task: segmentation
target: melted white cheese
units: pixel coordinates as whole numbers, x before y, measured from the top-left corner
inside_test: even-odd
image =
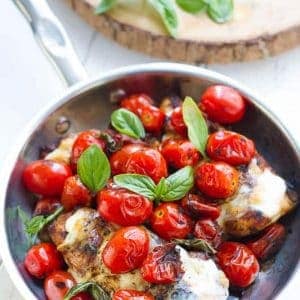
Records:
[[[216,265],[211,259],[205,260],[200,259],[191,257],[188,252],[181,248],[180,248],[180,258],[182,263],[182,267],[185,272],[182,279],[179,283],[184,283],[191,292],[196,295],[198,300],[220,300],[227,299],[229,292],[228,293],[229,282],[224,273],[216,267]]]

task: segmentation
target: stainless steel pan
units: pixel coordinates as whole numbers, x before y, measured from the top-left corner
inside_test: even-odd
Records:
[[[3,167],[0,183],[1,199],[0,247],[3,261],[14,283],[25,299],[45,299],[41,283],[31,278],[26,272],[22,264],[26,249],[26,244],[22,229],[22,222],[17,218],[15,210],[17,206],[30,213],[34,205],[34,198],[26,192],[21,182],[21,174],[26,163],[38,158],[40,150],[46,145],[54,144],[61,138],[69,133],[89,128],[103,128],[107,126],[110,114],[114,106],[110,100],[123,91],[130,93],[143,91],[149,93],[156,99],[160,99],[165,95],[174,93],[182,95],[189,95],[197,99],[203,90],[209,85],[219,83],[228,85],[237,89],[249,100],[249,104],[246,116],[242,122],[234,126],[236,130],[254,139],[258,149],[267,159],[278,173],[284,177],[299,196],[300,192],[300,161],[299,150],[294,140],[283,126],[262,104],[254,93],[240,84],[222,75],[200,68],[181,64],[161,63],[125,67],[102,75],[94,79],[88,80],[75,84],[86,77],[85,73],[74,52],[61,25],[49,9],[44,0],[17,0],[17,4],[28,20],[37,39],[48,55],[59,69],[69,85],[76,84],[68,89],[63,97],[56,99],[32,120],[12,150]],[[272,264],[265,266],[255,284],[245,291],[241,299],[272,299],[277,295],[281,294],[282,298],[292,298],[286,291],[295,291],[295,300],[300,287],[296,284],[300,282],[300,209],[287,216],[284,221],[289,229],[287,241]],[[58,128],[62,121],[66,127],[67,131],[63,133]],[[295,283],[295,287],[290,286],[291,282]]]

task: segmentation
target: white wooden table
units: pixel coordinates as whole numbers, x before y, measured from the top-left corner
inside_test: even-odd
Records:
[[[0,9],[0,77],[1,94],[0,99],[1,106],[0,113],[0,168],[6,154],[13,145],[16,137],[25,125],[49,100],[63,92],[65,88],[60,81],[52,67],[44,57],[32,36],[29,28],[23,17],[15,7],[11,0],[1,0]],[[284,123],[300,144],[299,116],[300,100],[300,47],[283,55],[263,61],[248,63],[239,63],[222,66],[218,65],[209,66],[209,68],[230,76],[253,88],[262,95],[265,103]],[[66,7],[62,0],[48,0],[51,6],[61,20],[70,36],[82,62],[90,75],[97,75],[114,68],[131,64],[160,61],[123,48],[99,35]],[[17,300],[22,299],[15,289],[3,267],[0,267],[0,300]],[[299,299],[300,286],[296,284],[290,289],[289,300]]]

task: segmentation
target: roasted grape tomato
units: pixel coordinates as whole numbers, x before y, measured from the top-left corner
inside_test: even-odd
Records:
[[[225,242],[220,246],[216,255],[218,263],[221,268],[229,279],[231,285],[234,286],[244,288],[248,286],[253,283],[256,278],[258,274],[260,269],[259,264],[252,251],[243,244],[235,242]]]
[[[196,218],[209,218],[213,220],[217,219],[220,215],[220,209],[218,206],[214,205],[208,201],[198,195],[194,194],[188,194],[182,199],[181,204],[185,211],[193,217]]]
[[[93,297],[87,292],[81,292],[71,298],[71,300],[95,300],[94,297]]]
[[[116,274],[129,272],[135,269],[140,267],[147,255],[149,250],[149,236],[147,232],[143,227],[132,226],[122,228],[117,231],[108,242],[105,247],[102,254],[102,259],[105,265],[112,273]]]
[[[238,91],[230,87],[221,85],[214,85],[206,89],[201,98],[200,109],[207,114],[208,118],[213,121],[222,124],[231,124],[240,121],[243,117],[245,113],[246,107],[245,101]]]
[[[258,237],[250,241],[246,244],[249,249],[253,252],[257,259],[263,261],[268,259],[279,251],[284,241],[286,236],[286,232],[285,228],[282,224],[276,223],[266,228],[263,232],[260,233]]]
[[[38,194],[44,196],[49,197],[56,196],[60,196],[62,192],[65,180],[72,175],[71,169],[68,165],[50,160],[38,160],[32,162],[27,165],[23,173],[23,181],[26,187],[30,192]]]
[[[101,217],[107,221],[123,226],[129,226],[138,225],[144,223],[150,216],[152,212],[153,206],[152,202],[148,199],[142,196],[125,189],[121,188],[113,187],[109,187],[100,191],[97,196],[98,211]]]
[[[63,271],[56,271],[52,273],[45,279],[44,284],[44,289],[46,296],[48,300],[63,300],[68,291],[73,287],[76,283],[73,277],[70,273]]]
[[[75,175],[68,178],[65,182],[61,198],[61,202],[67,212],[79,206],[91,206],[92,196],[90,192],[83,184],[80,180],[79,176]]]
[[[42,198],[37,201],[34,212],[34,215],[49,215],[53,213],[55,211],[61,206],[61,204],[58,198],[54,198],[47,197],[43,198]]]
[[[239,172],[233,167],[225,163],[221,162],[206,162],[199,165],[196,169],[196,185],[201,192],[210,197],[215,198],[226,198],[231,196],[237,191],[239,184]]]
[[[182,107],[180,106],[178,107],[177,107],[173,110],[171,115],[170,118],[170,122],[173,127],[175,131],[183,137],[186,137],[187,135],[187,127],[184,122],[183,118]]]
[[[206,150],[209,157],[214,160],[218,161],[222,161],[234,166],[244,164],[248,164],[254,156],[256,151],[253,141],[240,134],[230,131],[218,131],[218,132],[211,134],[208,140]]]
[[[168,165],[174,168],[178,169],[182,168],[186,166],[194,166],[199,161],[200,155],[198,151],[190,141],[182,139],[168,139],[163,142],[161,149],[161,152],[166,161]]]
[[[144,280],[151,283],[158,284],[169,284],[174,283],[180,279],[183,273],[181,266],[180,256],[173,243],[168,243],[163,245],[155,247],[148,255],[143,264],[141,268],[141,274]]]
[[[54,271],[62,269],[63,264],[63,260],[61,254],[57,250],[54,244],[48,243],[41,243],[31,247],[28,251],[25,257],[24,263],[25,267],[29,273],[33,276],[37,278],[43,278],[47,276]]]
[[[175,238],[183,239],[191,232],[192,228],[192,222],[190,218],[184,213],[182,208],[176,203],[162,203],[155,209],[150,220],[153,231],[161,237],[168,240]]]
[[[104,150],[105,148],[105,141],[100,138],[100,136],[101,132],[98,130],[92,129],[90,130],[84,131],[79,134],[76,139],[73,145],[71,155],[71,166],[73,171],[77,173],[77,164],[78,160],[83,152],[90,146],[92,145],[96,145],[100,148]]]

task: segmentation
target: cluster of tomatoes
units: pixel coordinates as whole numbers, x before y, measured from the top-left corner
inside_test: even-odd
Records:
[[[171,243],[158,247],[149,253],[149,236],[142,224],[146,224],[152,231],[165,240],[195,238],[202,239],[210,243],[217,250],[216,261],[227,276],[233,286],[246,287],[253,282],[259,271],[258,260],[273,250],[268,249],[268,239],[273,240],[274,234],[282,236],[282,227],[272,228],[263,233],[259,240],[249,243],[249,247],[241,243],[222,241],[222,232],[216,221],[220,214],[216,199],[225,199],[235,194],[239,186],[239,172],[236,166],[248,164],[256,153],[254,142],[236,132],[221,130],[210,134],[206,149],[209,160],[203,160],[200,153],[187,138],[187,129],[183,119],[181,106],[174,109],[171,115],[167,118],[163,111],[154,105],[152,99],[140,93],[129,97],[121,101],[121,106],[135,113],[141,120],[147,132],[155,136],[162,134],[166,122],[176,133],[173,137],[165,139],[158,147],[154,148],[141,141],[127,144],[117,151],[109,154],[112,175],[124,173],[134,173],[150,176],[156,184],[162,177],[167,177],[170,170],[174,170],[187,166],[193,166],[195,170],[195,188],[181,200],[176,202],[167,202],[156,205],[145,197],[110,183],[95,195],[84,186],[76,172],[78,159],[85,149],[92,145],[97,145],[106,152],[106,142],[102,139],[99,130],[90,130],[80,133],[73,144],[70,165],[49,160],[40,160],[30,163],[25,169],[23,176],[25,185],[29,191],[41,196],[36,205],[35,214],[49,214],[62,205],[67,212],[79,207],[90,207],[96,203],[99,215],[105,220],[122,226],[108,242],[102,253],[102,261],[111,272],[116,274],[128,272],[140,267],[142,276],[147,282],[164,284],[175,282],[182,270],[164,258],[175,250]],[[53,243],[41,243],[32,247],[28,252],[25,259],[25,266],[29,273],[37,278],[45,278],[44,285],[46,295],[49,300],[60,300],[76,282],[70,274],[62,270],[64,266],[63,260]],[[202,96],[199,107],[208,119],[223,125],[231,124],[239,121],[244,117],[246,103],[239,93],[231,88],[223,86],[213,86],[208,88]],[[114,294],[113,299],[117,300],[134,299],[154,299],[150,294],[129,290],[120,290]],[[82,292],[71,299],[92,299],[88,293]]]

